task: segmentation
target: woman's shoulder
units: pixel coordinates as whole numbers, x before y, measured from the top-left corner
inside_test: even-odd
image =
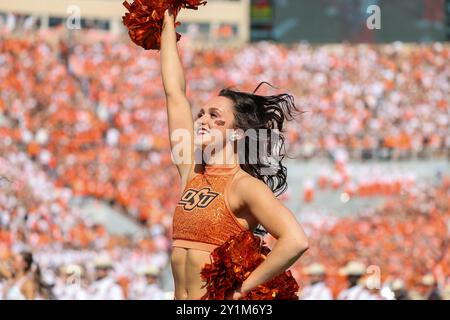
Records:
[[[267,192],[271,192],[270,188],[261,180],[251,175],[243,170],[240,170],[236,175],[233,180],[231,188],[234,192],[243,196],[255,193],[256,192],[260,192],[264,193]]]
[[[235,182],[240,184],[261,185],[266,185],[263,181],[253,176],[245,171],[245,170],[242,169],[237,172],[234,180]]]
[[[23,281],[19,282],[21,283],[21,287],[24,288],[32,288],[34,285],[34,280],[32,276],[27,276],[25,277],[24,277]]]

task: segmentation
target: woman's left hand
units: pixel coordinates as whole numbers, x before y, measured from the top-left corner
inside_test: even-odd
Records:
[[[232,296],[231,300],[238,300],[243,297],[243,293],[239,290],[240,291],[234,291]]]
[[[242,289],[245,288],[245,284],[244,283],[228,296],[227,297],[228,300],[238,300],[243,297],[248,290]]]

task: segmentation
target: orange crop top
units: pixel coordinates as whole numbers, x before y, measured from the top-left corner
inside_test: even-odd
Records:
[[[210,252],[227,241],[230,237],[238,234],[246,229],[240,224],[235,216],[230,209],[226,196],[226,191],[230,184],[234,176],[239,170],[240,166],[237,164],[234,166],[205,166],[205,171],[202,173],[196,173],[194,177],[188,182],[184,190],[175,210],[173,220],[173,247],[191,248]]]

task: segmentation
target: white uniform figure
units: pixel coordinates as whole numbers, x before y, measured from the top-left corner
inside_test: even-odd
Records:
[[[310,285],[306,286],[301,292],[300,296],[300,300],[332,300],[333,298],[331,290],[329,289],[324,281],[326,272],[324,266],[321,264],[315,263],[304,269],[305,274],[310,277]]]
[[[368,300],[382,300],[386,299],[382,296],[381,291],[381,279],[380,279],[374,275],[373,275],[366,277],[362,280],[360,284],[365,287],[365,288],[368,292],[370,296],[366,299]]]
[[[133,295],[133,298],[139,300],[165,300],[165,294],[158,283],[158,280],[160,273],[159,269],[153,266],[147,266],[143,271],[143,275],[145,276],[145,280],[140,287],[136,289]]]
[[[422,285],[425,286],[426,290],[424,298],[427,300],[442,300],[442,297],[436,282],[436,280],[433,274],[430,273],[425,275],[422,278]]]
[[[370,292],[366,289],[364,285],[359,284],[359,279],[366,273],[366,268],[364,264],[360,262],[355,261],[351,261],[344,267],[340,269],[340,274],[348,277],[349,287],[341,292],[338,296],[337,300],[374,300],[374,298]]]
[[[122,289],[117,283],[109,274],[110,269],[112,268],[112,264],[111,260],[107,257],[101,257],[95,260],[96,275],[96,279],[90,286],[88,290],[89,300],[124,300],[124,294]]]
[[[83,270],[80,266],[76,265],[69,265],[63,269],[64,276],[64,280],[60,283],[58,285],[55,291],[56,296],[60,300],[85,300],[89,299],[87,291],[84,287],[82,281]]]
[[[338,299],[339,300],[375,300],[375,298],[371,295],[369,291],[362,286],[360,285],[356,285],[344,290],[339,294]]]

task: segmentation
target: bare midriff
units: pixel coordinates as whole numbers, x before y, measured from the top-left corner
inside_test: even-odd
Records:
[[[172,270],[175,281],[175,299],[178,300],[186,300],[184,299],[195,300],[200,299],[207,291],[203,288],[204,282],[201,280],[200,273],[205,264],[210,263],[210,252],[196,249],[188,248],[174,247],[173,249],[171,261],[172,265]]]

